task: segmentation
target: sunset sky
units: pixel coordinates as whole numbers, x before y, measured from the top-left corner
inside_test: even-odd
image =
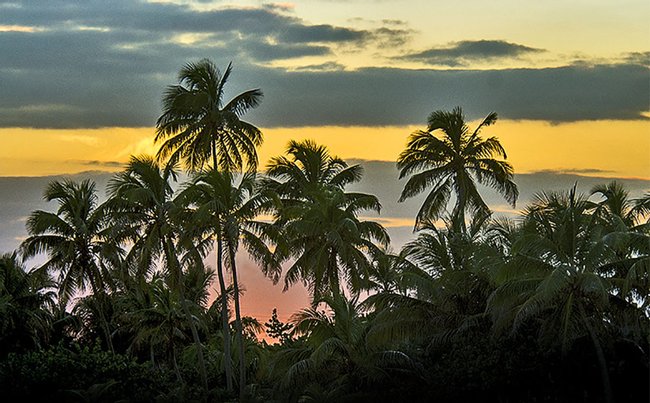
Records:
[[[266,142],[259,152],[262,164],[282,152],[289,139],[311,138],[329,147],[333,153],[365,166],[366,178],[359,188],[378,194],[385,207],[380,218],[391,230],[396,249],[409,238],[418,201],[397,205],[396,200],[402,185],[393,164],[411,132],[424,127],[429,112],[462,105],[471,123],[495,110],[501,119],[484,134],[499,136],[516,171],[521,192],[520,207],[538,190],[577,184],[583,190],[614,177],[624,182],[635,196],[650,188],[650,2],[597,0],[549,1],[310,0],[293,2],[229,1],[0,1],[0,211],[0,251],[13,251],[24,237],[24,218],[35,208],[52,209],[39,199],[49,175],[76,174],[74,178],[93,177],[101,186],[132,154],[155,153],[153,134],[164,87],[175,83],[178,70],[186,63],[207,57],[223,68],[232,60],[234,67],[227,90],[230,96],[254,87],[264,91],[263,104],[244,118],[262,129]],[[285,294],[260,277],[247,262],[243,280],[248,290],[243,302],[245,311],[266,320],[275,305],[283,318],[306,303],[304,289]],[[498,213],[515,214],[488,192],[486,197]]]

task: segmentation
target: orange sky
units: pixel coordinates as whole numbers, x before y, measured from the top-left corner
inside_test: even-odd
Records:
[[[484,131],[484,136],[497,136],[502,142],[517,173],[526,173],[544,170],[562,171],[594,176],[650,178],[650,121],[581,121],[572,123],[554,124],[538,121],[518,121],[502,120]],[[130,154],[155,153],[152,128],[121,128],[61,130],[9,128],[0,130],[0,176],[33,176],[79,172],[91,170],[119,170],[119,163],[127,162]],[[342,158],[393,161],[404,147],[407,135],[419,127],[407,127],[316,127],[263,129],[265,142],[259,152],[261,164],[265,165],[269,158],[281,154],[290,139],[310,138],[328,146],[333,152]]]

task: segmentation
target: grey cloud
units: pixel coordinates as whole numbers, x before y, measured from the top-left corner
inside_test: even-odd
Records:
[[[604,174],[613,172],[609,170],[605,170],[594,168],[585,168],[583,169],[559,169],[561,170],[553,169],[548,169],[540,170],[533,173],[538,174],[552,174],[556,175],[571,174]]]
[[[110,161],[88,160],[83,160],[81,161],[69,161],[72,162],[78,162],[84,165],[98,167],[108,167],[112,168],[119,167],[123,167],[125,164],[125,162],[115,161]]]
[[[285,30],[278,36],[283,40],[289,42],[347,42],[360,41],[364,39],[368,36],[368,32],[339,27],[335,27],[331,25],[315,25],[311,26],[299,25],[292,25]]]
[[[648,52],[632,52],[627,54],[625,58],[629,63],[634,63],[648,67],[649,65],[650,67],[650,51],[646,51]]]
[[[267,61],[283,59],[288,59],[306,56],[321,56],[330,54],[331,52],[330,48],[325,46],[319,46],[299,44],[293,44],[289,45],[281,44],[272,44],[250,40],[244,48],[244,52],[250,56],[254,61]]]
[[[639,66],[615,65],[587,67],[570,66],[561,68],[478,71],[411,70],[382,68],[353,71],[313,72],[286,72],[278,70],[251,70],[245,73],[256,78],[265,93],[265,102],[251,114],[263,126],[344,125],[368,125],[372,126],[418,124],[423,123],[432,110],[449,109],[457,105],[463,106],[470,118],[485,116],[486,111],[497,111],[502,118],[544,120],[559,122],[604,119],[640,119],[647,108],[647,97],[650,92],[650,83],[647,79],[648,69]]]
[[[650,88],[647,68],[637,65],[574,66],[541,69],[475,70],[414,70],[374,68],[351,71],[315,71],[288,71],[261,67],[238,62],[237,55],[219,49],[211,50],[160,45],[138,55],[130,65],[127,55],[118,55],[115,67],[109,62],[98,65],[96,60],[80,60],[67,66],[63,60],[50,68],[34,62],[35,70],[11,69],[11,61],[0,60],[0,91],[4,95],[0,100],[0,126],[47,127],[66,128],[112,126],[152,126],[159,112],[159,100],[165,86],[175,82],[178,69],[189,60],[218,55],[217,65],[225,65],[230,60],[235,60],[235,71],[228,89],[234,92],[260,87],[265,93],[264,102],[247,116],[248,120],[264,127],[320,125],[367,125],[371,126],[421,124],[432,110],[463,106],[469,118],[477,118],[494,109],[503,118],[545,120],[557,122],[603,119],[642,119],[648,105],[647,98]]]
[[[545,50],[530,47],[501,40],[480,40],[476,41],[463,41],[457,42],[446,48],[433,48],[421,52],[409,54],[399,57],[408,60],[418,61],[434,65],[457,66],[463,66],[472,61],[483,59],[491,60],[501,58],[511,58],[520,56],[526,54],[543,52]]]
[[[224,67],[232,59],[236,66],[228,90],[234,93],[260,86],[265,93],[265,102],[247,118],[261,126],[346,125],[397,125],[422,123],[431,111],[461,105],[471,117],[483,116],[486,110],[495,110],[504,118],[549,120],[559,122],[586,119],[638,119],[646,109],[649,90],[648,69],[637,64],[588,66],[580,65],[549,69],[514,69],[494,71],[473,71],[415,70],[376,68],[347,71],[332,63],[318,64],[288,71],[263,67],[254,63],[308,56],[327,56],[333,43],[369,43],[394,47],[408,39],[410,30],[388,23],[375,30],[356,30],[326,25],[311,26],[273,6],[241,9],[234,7],[205,12],[178,5],[117,0],[109,5],[103,1],[76,2],[55,0],[46,2],[26,0],[17,7],[3,7],[2,13],[3,24],[46,26],[48,30],[36,32],[0,32],[0,126],[68,128],[114,126],[152,126],[159,112],[160,97],[166,86],[175,82],[178,69],[188,61],[208,57]],[[200,41],[188,44],[172,42],[170,38],[180,33],[204,33]],[[107,31],[79,30],[79,25],[111,28]],[[483,49],[484,54],[500,53]]]
[[[50,181],[63,178],[60,176],[48,176],[46,177],[0,177],[0,221],[0,253],[10,251],[18,247],[21,238],[26,236],[24,217],[28,216],[33,211],[39,209],[51,211],[55,209],[54,203],[45,203],[42,198],[42,192]],[[353,190],[371,193],[377,196],[382,204],[381,217],[397,221],[406,221],[413,218],[420,206],[425,194],[401,203],[396,202],[406,180],[398,180],[398,172],[394,162],[348,160],[352,163],[360,163],[364,169],[363,180],[354,186]],[[593,186],[609,182],[614,178],[580,176],[582,175],[543,172],[545,173],[516,174],[515,179],[520,191],[520,197],[517,206],[518,210],[532,200],[534,194],[543,190],[565,190],[577,183],[577,187],[580,192],[588,193]],[[74,180],[89,179],[96,180],[100,201],[105,200],[105,188],[112,174],[104,172],[88,172],[79,174],[65,176]],[[499,210],[498,215],[516,216],[517,210],[503,210],[504,200],[492,189],[480,188],[481,194],[489,205]],[[639,197],[650,188],[650,181],[645,180],[617,178],[629,191],[632,198]],[[398,248],[413,237],[411,225],[388,228],[393,242],[393,247]]]
[[[302,66],[295,69],[297,71],[321,71],[319,72],[328,71],[341,71],[345,69],[345,66],[339,63],[331,61],[333,62],[328,62],[320,64]]]

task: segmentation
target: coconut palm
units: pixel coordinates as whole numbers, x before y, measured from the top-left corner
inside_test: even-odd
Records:
[[[591,339],[601,370],[601,378],[606,401],[613,400],[605,356],[600,339],[601,335],[611,333],[623,328],[615,325],[620,313],[637,318],[636,323],[647,328],[647,318],[631,298],[621,292],[621,288],[616,285],[634,264],[648,266],[647,246],[644,257],[628,248],[628,256],[621,256],[619,247],[610,236],[609,222],[601,219],[598,212],[601,207],[589,202],[583,195],[576,194],[575,187],[571,191],[536,194],[534,202],[525,210],[520,232],[512,245],[511,257],[496,276],[501,283],[491,297],[488,305],[497,330],[510,323],[516,330],[536,317],[541,320],[540,331],[544,339],[559,343],[565,351],[577,338],[586,337]]]
[[[163,97],[163,112],[156,122],[156,142],[163,142],[157,155],[159,159],[168,159],[173,163],[180,161],[190,170],[197,170],[212,162],[213,169],[238,170],[244,168],[255,171],[258,161],[256,147],[262,143],[262,135],[259,129],[240,119],[247,111],[259,105],[263,94],[259,89],[248,90],[236,96],[224,105],[224,88],[233,68],[230,63],[222,74],[208,58],[198,62],[186,64],[180,71],[178,77],[179,84],[168,87]]]
[[[279,265],[273,260],[273,254],[268,248],[269,235],[266,229],[271,229],[272,225],[256,220],[257,216],[262,212],[263,199],[255,193],[256,175],[251,173],[243,175],[239,183],[235,186],[235,179],[229,171],[212,170],[198,173],[178,197],[184,199],[184,204],[194,207],[192,221],[192,230],[187,234],[199,239],[199,246],[207,250],[212,239],[217,238],[219,245],[223,245],[225,256],[226,266],[230,269],[232,276],[233,296],[235,312],[235,325],[239,356],[240,394],[246,384],[246,369],[245,365],[243,331],[240,304],[240,291],[236,260],[236,255],[241,244],[253,259],[260,263],[264,273],[276,282],[279,275]],[[223,298],[222,307],[222,319],[225,330],[227,324],[227,299]],[[227,295],[224,277],[220,274],[219,279],[222,295]]]
[[[451,195],[455,194],[456,200],[451,216],[455,226],[461,233],[466,231],[465,212],[485,214],[490,211],[477,189],[477,183],[494,188],[514,207],[519,192],[513,181],[513,169],[511,165],[498,157],[508,158],[498,138],[494,137],[483,139],[480,134],[482,128],[494,124],[498,118],[495,112],[486,116],[474,131],[470,131],[461,108],[456,106],[451,112],[443,111],[433,111],[429,117],[427,130],[417,131],[408,138],[407,148],[399,155],[397,165],[400,172],[400,179],[410,175],[400,197],[400,202],[413,197],[430,188],[429,194],[425,199],[416,217],[416,228],[427,220],[435,220],[443,215]]]
[[[390,239],[384,228],[376,222],[360,220],[358,216],[361,211],[380,211],[380,204],[376,196],[360,193],[344,192],[345,186],[361,179],[362,169],[359,165],[348,166],[341,158],[330,155],[326,147],[317,145],[311,140],[301,142],[291,141],[287,149],[288,157],[277,157],[272,159],[267,170],[267,177],[262,180],[262,188],[281,203],[275,206],[276,225],[281,228],[285,236],[285,245],[279,245],[275,252],[279,260],[293,260],[285,275],[285,289],[300,280],[310,288],[314,302],[323,296],[344,292],[345,283],[341,282],[342,277],[354,293],[371,286],[369,281],[372,268],[372,255],[382,253],[377,244],[386,247]]]
[[[170,163],[183,162],[190,171],[197,171],[211,162],[214,170],[221,169],[226,171],[246,169],[255,172],[258,162],[256,147],[262,144],[262,133],[257,127],[240,119],[247,111],[258,106],[263,95],[260,89],[248,90],[236,96],[224,105],[224,88],[233,68],[230,63],[222,74],[210,60],[204,59],[196,63],[187,63],[178,74],[179,84],[168,87],[163,97],[163,112],[157,121],[156,142],[163,142],[157,155],[158,159],[168,159]],[[223,282],[222,253],[223,248],[219,238],[214,239],[217,258],[217,272],[220,283],[221,292],[225,294],[225,286]],[[226,358],[227,389],[232,390],[232,381],[229,375],[230,364]],[[224,324],[224,334],[228,331]],[[218,222],[220,217],[213,217]]]
[[[370,195],[348,194],[339,189],[325,190],[313,195],[311,200],[283,208],[281,218],[289,246],[284,257],[292,262],[285,275],[285,289],[301,280],[311,291],[314,302],[324,296],[344,293],[346,287],[355,294],[372,286],[370,279],[373,271],[372,258],[382,253],[381,247],[387,247],[390,239],[386,231],[378,222],[358,219],[359,212],[370,210],[379,211],[380,206],[375,197]]]
[[[267,190],[271,190],[282,198],[285,204],[292,204],[298,201],[307,200],[316,195],[324,188],[334,188],[343,189],[349,184],[360,181],[363,171],[361,166],[357,165],[348,166],[346,162],[339,158],[331,155],[325,146],[319,145],[309,139],[301,142],[292,140],[288,145],[286,151],[288,157],[283,156],[272,158],[267,167],[267,177],[261,179],[262,186]]]
[[[303,345],[284,349],[275,360],[272,367],[272,374],[281,378],[278,386],[282,389],[289,389],[291,394],[303,395],[299,401],[308,401],[309,395],[324,386],[330,393],[327,399],[335,401],[373,400],[370,396],[356,395],[356,391],[363,386],[383,384],[391,380],[392,374],[413,368],[410,357],[401,351],[389,349],[384,346],[370,344],[367,337],[372,322],[356,298],[348,300],[341,294],[317,301],[326,309],[306,308],[291,316],[295,336],[302,336],[306,339]]]
[[[493,289],[490,279],[489,270],[499,258],[499,253],[484,242],[483,237],[487,224],[485,215],[483,219],[473,220],[467,233],[455,232],[452,221],[447,219],[445,228],[439,228],[430,222],[423,223],[417,237],[405,245],[395,263],[400,273],[400,290],[372,295],[364,303],[375,308],[379,311],[371,333],[373,340],[417,340],[432,345],[462,334],[486,322],[484,312],[487,299]]]
[[[54,285],[49,276],[45,271],[34,269],[28,272],[18,259],[16,252],[0,255],[0,357],[5,357],[8,352],[38,347],[47,339],[52,318],[48,311],[49,307],[53,306],[54,293],[52,289]]]
[[[154,158],[146,156],[132,157],[124,171],[115,175],[108,185],[109,197],[106,207],[111,213],[112,220],[114,225],[113,229],[119,238],[133,242],[128,257],[134,260],[139,277],[153,269],[158,260],[162,259],[168,271],[169,283],[178,296],[198,352],[199,370],[204,387],[207,391],[207,376],[200,338],[186,299],[182,265],[177,256],[180,248],[178,242],[182,229],[177,216],[181,210],[174,201],[172,183],[178,176],[172,165],[161,166]]]
[[[603,199],[597,203],[597,208],[595,212],[610,222],[612,229],[621,229],[626,230],[635,226],[640,215],[638,210],[634,208],[634,201],[629,197],[629,193],[619,182],[613,181],[607,184],[603,184],[594,186],[591,191],[591,195],[595,195],[599,196]]]
[[[50,182],[45,191],[44,198],[47,202],[57,200],[59,207],[56,213],[36,211],[31,214],[27,222],[27,230],[30,235],[21,245],[22,254],[27,258],[40,253],[47,253],[48,257],[42,268],[49,272],[53,271],[58,273],[58,294],[60,303],[65,305],[76,292],[86,290],[88,285],[100,302],[107,286],[112,286],[111,271],[118,263],[121,250],[106,234],[107,217],[103,209],[99,208],[94,183],[86,179],[79,183],[68,180]],[[107,345],[113,350],[108,323],[100,308],[101,321]]]

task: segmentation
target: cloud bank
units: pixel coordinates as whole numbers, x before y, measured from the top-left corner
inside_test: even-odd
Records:
[[[331,125],[388,125],[421,124],[432,110],[462,105],[471,119],[495,110],[504,118],[563,122],[590,119],[640,119],[647,110],[650,90],[646,52],[632,53],[621,65],[576,65],[557,68],[484,70],[464,70],[385,68],[368,68],[351,71],[337,61],[336,53],[375,49],[381,59],[382,49],[404,47],[406,58],[451,66],[471,66],[471,61],[482,58],[511,58],[542,51],[526,45],[494,40],[460,41],[449,46],[418,52],[407,49],[412,30],[388,20],[373,30],[323,24],[314,25],[291,14],[291,10],[277,5],[240,8],[232,6],[202,11],[187,5],[119,0],[108,3],[97,0],[82,2],[60,0],[42,1],[29,0],[18,2],[0,0],[0,127],[77,128],[152,126],[160,112],[160,98],[166,86],[175,83],[177,71],[188,61],[209,57],[222,67],[234,60],[235,70],[228,89],[233,93],[260,86],[265,93],[264,103],[247,118],[263,127]],[[292,70],[274,67],[274,62],[296,60]]]

